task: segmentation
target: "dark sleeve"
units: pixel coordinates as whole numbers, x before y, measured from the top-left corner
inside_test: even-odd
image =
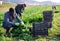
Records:
[[[12,24],[12,25],[16,23],[12,22],[10,22],[9,19],[9,13],[5,13],[4,20],[4,22],[7,22],[8,24]]]
[[[17,14],[15,14],[17,19],[20,24],[22,21]]]

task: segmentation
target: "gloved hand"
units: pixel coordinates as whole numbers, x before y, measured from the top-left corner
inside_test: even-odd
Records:
[[[24,23],[22,21],[21,24],[22,25],[24,26]]]
[[[17,26],[21,25],[19,23],[15,23],[16,27]]]
[[[26,25],[22,22],[21,21],[21,26],[25,28],[26,28]]]

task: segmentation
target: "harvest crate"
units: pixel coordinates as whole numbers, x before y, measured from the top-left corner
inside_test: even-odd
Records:
[[[48,24],[44,22],[40,22],[42,23],[33,23],[33,30],[32,28],[33,32],[32,30],[34,36],[39,36],[39,35],[43,36],[47,36],[48,34]]]
[[[43,15],[44,19],[43,21],[50,22],[52,22],[53,18],[53,11],[43,11]]]

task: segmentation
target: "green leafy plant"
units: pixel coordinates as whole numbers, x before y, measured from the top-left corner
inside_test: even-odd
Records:
[[[20,39],[24,40],[25,41],[34,41],[32,36],[31,35],[26,33],[23,33],[19,35]]]

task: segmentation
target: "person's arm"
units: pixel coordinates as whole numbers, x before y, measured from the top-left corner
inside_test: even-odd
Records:
[[[20,19],[18,15],[16,13],[16,17],[19,23],[24,25],[24,22]]]
[[[9,19],[9,14],[7,12],[4,17],[4,21],[10,24],[14,25],[15,23],[14,22],[10,22]]]
[[[7,22],[12,25],[16,25],[14,24],[16,23],[9,21],[9,18],[7,18]]]

